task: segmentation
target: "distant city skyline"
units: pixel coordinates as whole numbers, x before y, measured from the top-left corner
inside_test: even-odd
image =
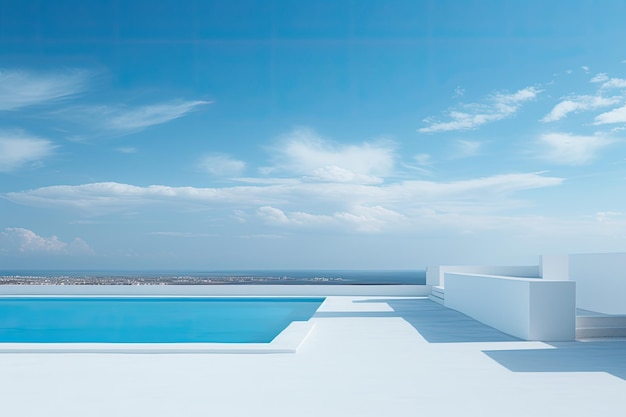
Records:
[[[620,43],[626,36],[626,3],[583,1],[335,1],[151,1],[53,2],[0,0],[0,269],[66,268],[71,269],[419,269],[432,264],[533,264],[541,253],[626,252],[626,52]]]

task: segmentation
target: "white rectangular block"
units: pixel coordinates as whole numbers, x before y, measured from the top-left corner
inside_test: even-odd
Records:
[[[532,278],[541,278],[541,273],[539,265],[523,266],[508,266],[462,265],[444,265],[439,266],[428,267],[426,275],[426,284],[429,286],[445,286],[445,277],[446,273],[458,273],[477,274]]]
[[[583,309],[607,314],[626,315],[626,253],[602,253],[598,254],[578,254],[569,256],[569,279],[577,283],[577,307]]]
[[[547,280],[551,280],[564,281],[569,280],[569,255],[542,255],[540,258],[540,271],[542,279]]]
[[[560,341],[575,340],[576,283],[568,281],[546,281],[529,278],[515,278],[489,275],[446,273],[445,305],[499,330],[525,340]]]

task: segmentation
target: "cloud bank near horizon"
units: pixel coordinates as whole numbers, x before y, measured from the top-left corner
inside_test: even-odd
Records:
[[[90,255],[94,253],[93,251],[85,241],[79,238],[74,238],[71,242],[67,243],[60,240],[57,236],[43,237],[28,229],[16,227],[11,227],[0,231],[0,254],[4,255],[19,254],[69,255]]]

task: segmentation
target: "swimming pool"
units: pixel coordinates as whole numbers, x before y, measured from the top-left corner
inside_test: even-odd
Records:
[[[127,297],[82,296],[78,297],[0,297],[0,344],[70,343],[139,344],[248,344],[271,343],[290,323],[309,320],[325,298],[259,297]]]

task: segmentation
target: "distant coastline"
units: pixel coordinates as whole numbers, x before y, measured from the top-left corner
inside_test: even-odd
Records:
[[[176,272],[136,271],[0,271],[0,285],[249,285],[253,284],[264,285],[313,285],[317,284],[330,285],[416,285],[425,284],[425,270],[401,271],[323,271],[248,271],[242,272],[228,271],[206,272]]]

